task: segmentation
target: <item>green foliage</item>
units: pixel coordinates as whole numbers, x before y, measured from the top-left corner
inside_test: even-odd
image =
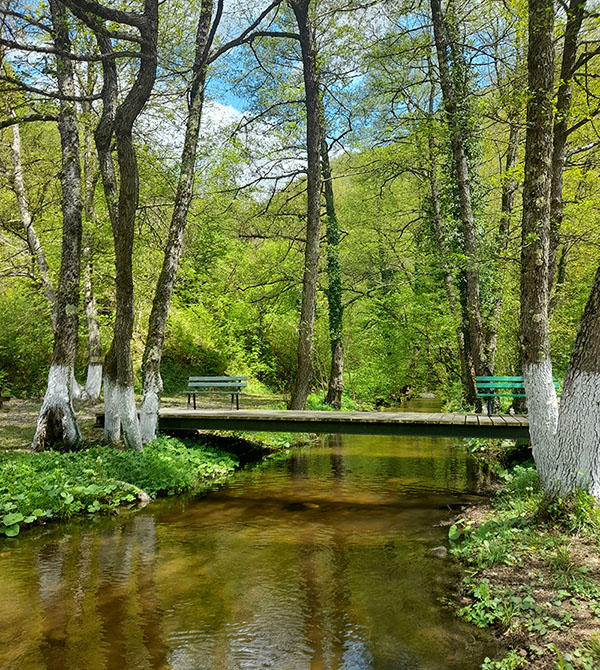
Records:
[[[306,404],[306,409],[316,411],[334,411],[333,407],[325,402],[323,393],[313,393],[308,396]],[[344,394],[342,395],[341,410],[344,411],[355,411],[359,409],[359,405],[351,398]]]
[[[480,670],[517,670],[524,667],[527,663],[527,660],[518,654],[517,651],[514,650],[509,652],[507,656],[500,660],[493,660],[487,657],[484,660]]]
[[[537,512],[539,520],[554,524],[569,533],[589,532],[594,533],[600,532],[600,510],[593,496],[582,490],[578,490],[568,495],[555,498],[544,496],[540,501]]]
[[[0,382],[3,387],[5,383],[14,395],[39,395],[44,389],[46,384],[52,344],[52,335],[47,304],[41,296],[32,294],[26,286],[22,285],[0,290]]]
[[[563,655],[557,646],[552,643],[551,647],[557,658],[555,666],[556,670],[596,670],[600,665],[600,635],[596,634],[591,636],[587,643],[581,645],[572,652]]]
[[[458,614],[482,629],[496,624],[508,629],[511,625],[522,625],[531,632],[544,636],[550,632],[569,628],[573,624],[574,618],[571,612],[561,610],[563,599],[570,594],[566,591],[558,591],[552,601],[541,602],[535,599],[532,587],[527,583],[515,589],[507,586],[498,586],[485,579],[480,581],[472,583],[470,593],[473,602],[458,610]]]
[[[21,526],[55,518],[66,519],[78,514],[113,510],[124,504],[132,504],[136,499],[135,486],[153,497],[193,491],[204,481],[222,478],[234,470],[239,463],[227,453],[211,449],[190,441],[161,437],[140,452],[102,447],[95,447],[79,452],[61,453],[50,451],[38,454],[18,453],[0,453],[0,533],[10,537],[18,534]]]

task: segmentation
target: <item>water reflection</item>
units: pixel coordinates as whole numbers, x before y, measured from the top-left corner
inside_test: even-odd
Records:
[[[468,498],[476,489],[476,472],[463,450],[442,439],[329,436],[315,449],[297,451],[287,460],[239,474],[231,484],[198,500],[160,502],[137,514],[109,520],[86,521],[29,533],[0,547],[0,667],[14,669],[222,669],[271,668],[282,669],[476,669],[490,649],[479,633],[458,621],[440,605],[439,598],[448,594],[456,578],[451,564],[425,556],[428,548],[444,541],[445,529],[437,525],[448,516],[448,507]]]

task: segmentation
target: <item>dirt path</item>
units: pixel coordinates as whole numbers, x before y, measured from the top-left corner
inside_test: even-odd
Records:
[[[19,399],[13,398],[0,408],[0,451],[28,449],[33,439],[36,424],[41,404],[41,399]],[[79,424],[84,442],[90,444],[99,443],[102,439],[102,430],[95,427],[95,412],[103,412],[103,403],[92,406],[88,405],[80,407],[77,411]],[[262,407],[273,406],[284,401],[282,397],[276,396],[260,397],[256,396],[243,396],[241,407]],[[228,401],[207,397],[202,399],[202,407],[212,408],[229,407]],[[163,407],[186,407],[186,396],[165,398],[162,403]]]

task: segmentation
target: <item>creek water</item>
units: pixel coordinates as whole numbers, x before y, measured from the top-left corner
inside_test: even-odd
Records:
[[[441,602],[456,590],[458,575],[453,562],[428,556],[428,549],[444,543],[452,510],[476,496],[481,475],[458,440],[406,437],[327,436],[311,448],[293,449],[287,458],[240,471],[226,484],[193,499],[154,502],[138,513],[47,526],[0,543],[0,668],[8,670],[120,670],[124,669],[223,670],[270,668],[278,670],[450,669],[473,670],[498,649],[483,633],[459,620]],[[432,401],[412,402],[409,410],[433,410]]]

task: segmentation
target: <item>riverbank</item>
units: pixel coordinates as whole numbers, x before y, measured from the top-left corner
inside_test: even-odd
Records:
[[[11,537],[18,535],[22,528],[52,520],[66,520],[79,515],[103,513],[114,513],[120,509],[145,504],[153,498],[164,495],[191,494],[210,483],[222,480],[239,467],[240,458],[227,451],[206,446],[197,441],[183,440],[162,436],[140,452],[97,446],[93,446],[74,452],[63,453],[52,451],[35,454],[24,452],[0,452],[0,535]]]
[[[600,511],[590,496],[582,493],[550,503],[544,496],[533,466],[516,466],[512,471],[503,473],[501,486],[489,503],[467,508],[449,531],[451,553],[465,566],[457,614],[479,627],[491,629],[496,638],[510,650],[503,659],[485,661],[483,670],[510,670],[521,668],[540,670],[597,670],[600,666]]]
[[[260,460],[306,442],[306,436],[275,433],[267,435],[200,433],[185,439],[162,436],[139,452],[107,447],[97,444],[102,435],[95,426],[95,410],[88,407],[81,408],[78,417],[83,439],[83,449],[66,453],[55,451],[32,454],[27,448],[33,436],[39,403],[31,400],[15,400],[1,411],[0,440],[0,536],[15,537],[24,528],[54,520],[67,520],[76,516],[118,512],[146,504],[154,498],[173,495],[191,495],[222,481],[247,462]]]

